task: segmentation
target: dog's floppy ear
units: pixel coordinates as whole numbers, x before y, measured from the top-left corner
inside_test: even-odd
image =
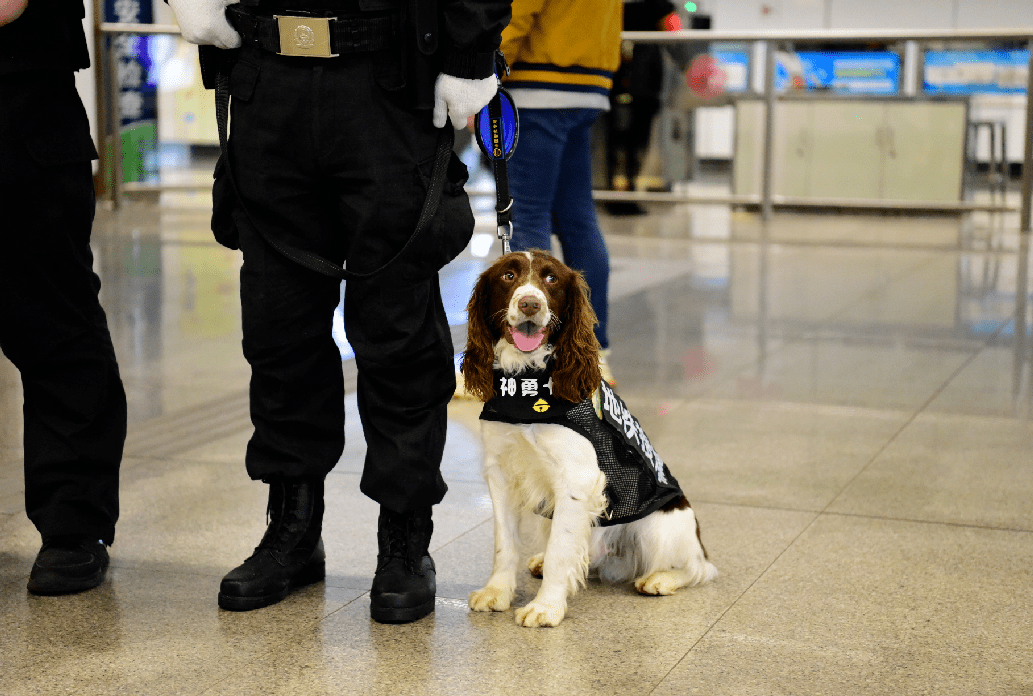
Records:
[[[486,402],[494,396],[493,366],[494,360],[494,339],[488,321],[491,308],[491,281],[494,277],[493,266],[484,272],[479,278],[467,307],[468,337],[460,368],[464,379],[466,391]]]
[[[553,385],[559,398],[574,402],[580,402],[589,397],[599,386],[601,379],[598,354],[599,346],[593,330],[597,318],[589,300],[589,289],[582,275],[575,272],[566,293],[566,302],[561,319],[561,329],[555,345],[555,360],[556,368],[553,374]]]

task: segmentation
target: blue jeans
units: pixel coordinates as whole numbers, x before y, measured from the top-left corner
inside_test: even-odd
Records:
[[[592,195],[590,130],[601,110],[581,108],[561,109],[524,109],[519,112],[520,124],[519,141],[508,166],[511,194],[514,199],[513,250],[541,249],[551,251],[551,235],[557,235],[565,264],[583,273],[591,292],[591,303],[599,320],[595,332],[601,346],[607,348],[608,281],[610,269],[608,252],[597,223]]]

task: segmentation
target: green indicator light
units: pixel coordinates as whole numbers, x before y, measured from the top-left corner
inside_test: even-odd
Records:
[[[692,2],[688,2],[684,4],[684,8],[689,12],[694,12],[698,9],[696,3]]]

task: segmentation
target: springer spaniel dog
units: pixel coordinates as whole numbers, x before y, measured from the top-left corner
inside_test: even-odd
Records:
[[[693,510],[632,414],[600,376],[594,316],[584,278],[545,252],[535,250],[504,255],[480,276],[467,309],[469,336],[461,367],[466,389],[485,403],[481,414],[484,451],[483,474],[488,485],[494,509],[495,552],[493,573],[484,587],[469,594],[469,607],[475,611],[508,611],[514,596],[521,550],[529,555],[528,569],[543,581],[535,599],[516,611],[516,623],[526,627],[556,626],[564,619],[568,600],[585,582],[590,569],[609,582],[633,581],[637,591],[646,595],[668,595],[685,586],[704,584],[718,574],[708,559]]]

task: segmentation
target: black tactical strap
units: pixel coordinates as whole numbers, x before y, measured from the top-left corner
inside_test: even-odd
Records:
[[[454,141],[454,129],[449,121],[439,132],[435,161],[426,198],[415,230],[402,247],[392,258],[378,268],[366,273],[357,273],[346,269],[314,253],[294,247],[265,232],[255,221],[248,211],[232,171],[228,148],[228,130],[230,89],[229,66],[222,65],[219,70],[215,90],[215,104],[220,146],[226,171],[237,197],[238,202],[252,228],[268,243],[285,257],[315,272],[342,280],[371,278],[382,272],[398,259],[427,226],[437,212]]]

